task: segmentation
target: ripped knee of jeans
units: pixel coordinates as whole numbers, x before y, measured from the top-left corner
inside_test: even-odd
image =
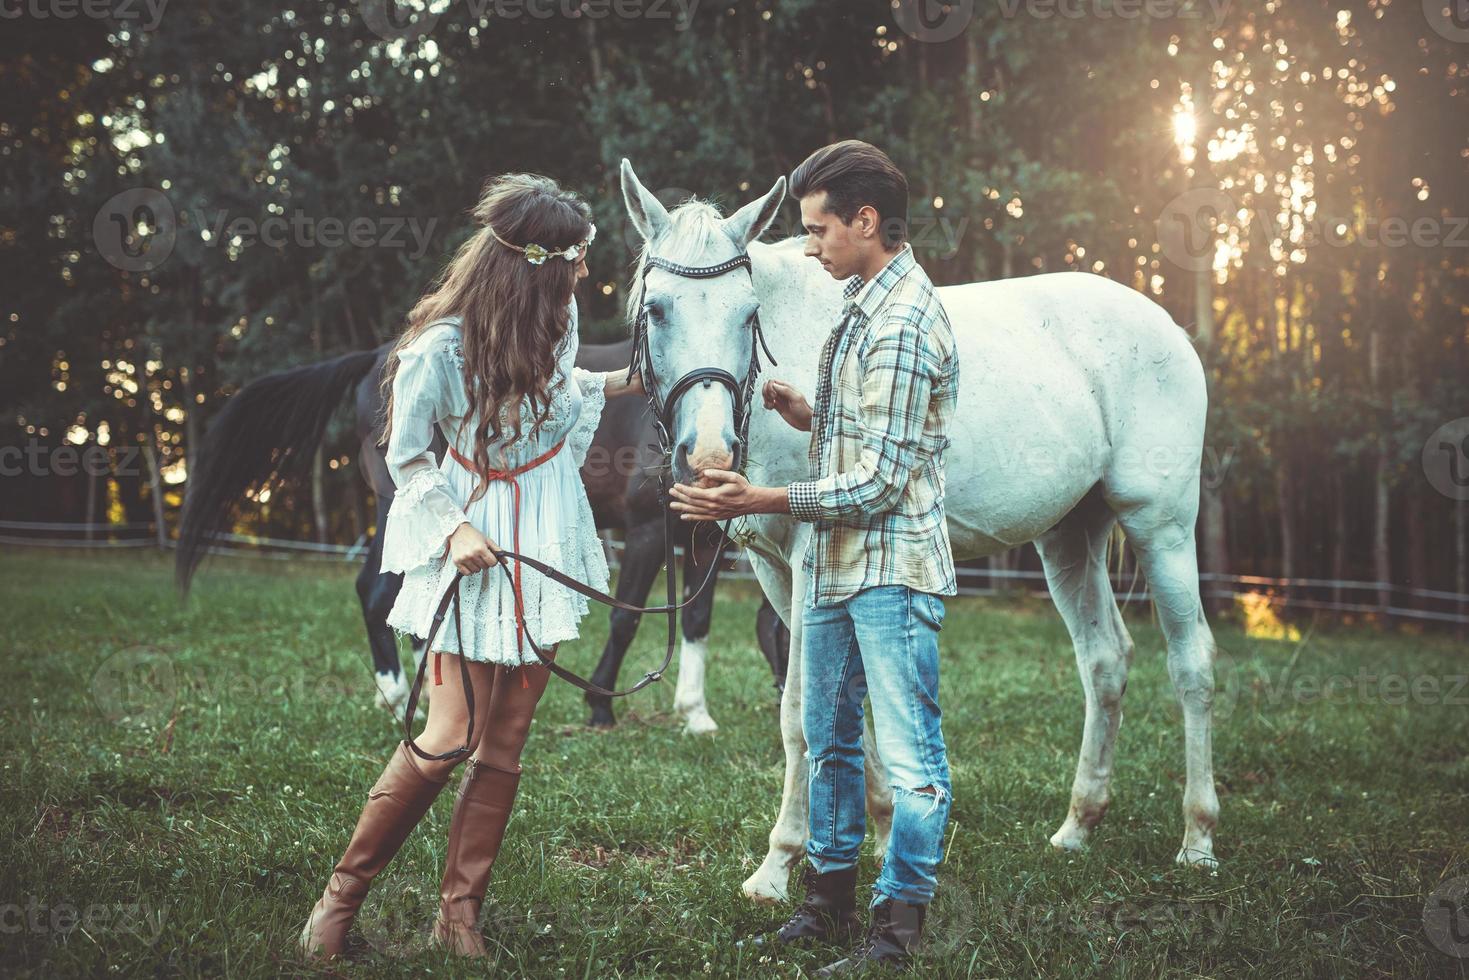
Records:
[[[949,791],[943,786],[932,783],[916,789],[898,785],[892,787],[895,794],[900,792],[931,797],[932,803],[924,814],[925,818],[935,813],[944,801],[951,799]]]

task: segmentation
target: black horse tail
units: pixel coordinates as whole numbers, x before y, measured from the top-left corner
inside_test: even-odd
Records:
[[[380,350],[367,350],[283,371],[254,380],[231,396],[212,424],[191,463],[176,552],[175,575],[181,594],[187,598],[191,580],[212,538],[225,527],[235,505],[249,489],[304,475],[324,435],[327,424],[346,392],[369,372],[380,355]]]

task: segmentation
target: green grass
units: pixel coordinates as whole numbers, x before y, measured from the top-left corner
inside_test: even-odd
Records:
[[[1469,976],[1469,956],[1440,953],[1424,929],[1425,898],[1445,881],[1469,874],[1468,658],[1450,638],[1319,628],[1302,643],[1250,638],[1226,623],[1215,628],[1229,665],[1215,751],[1222,810],[1218,875],[1176,869],[1182,777],[1181,721],[1165,673],[1161,636],[1142,611],[1129,617],[1138,647],[1120,740],[1111,811],[1084,855],[1055,854],[1045,843],[1065,815],[1082,716],[1069,639],[1046,603],[951,599],[942,645],[945,725],[955,789],[949,848],[931,918],[923,976]],[[167,561],[152,554],[58,554],[9,549],[0,561],[5,659],[0,695],[0,972],[8,976],[258,976],[319,972],[294,960],[294,940],[399,733],[372,697],[351,568],[306,562],[214,561],[186,607],[173,595]],[[742,899],[739,885],[761,859],[783,781],[777,705],[753,632],[757,594],[748,582],[721,585],[709,666],[709,706],[722,729],[713,737],[684,737],[672,713],[672,679],[619,704],[621,725],[610,733],[587,732],[579,692],[554,678],[525,750],[523,788],[483,913],[499,959],[489,967],[450,962],[418,939],[435,903],[451,797],[446,792],[371,893],[358,925],[387,953],[367,953],[349,969],[358,976],[799,976],[834,957],[821,951],[764,964],[732,952],[733,940],[785,916]],[[596,608],[560,660],[589,672],[605,635],[605,611]],[[658,662],[662,633],[648,622],[624,670],[625,683]],[[1379,673],[1419,682],[1402,700]],[[876,875],[870,854],[863,854],[863,889]],[[1310,694],[1334,676],[1331,698]]]

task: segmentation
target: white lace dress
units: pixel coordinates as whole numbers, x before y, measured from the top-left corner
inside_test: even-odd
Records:
[[[381,571],[404,573],[402,588],[386,622],[398,633],[426,638],[438,601],[457,571],[447,559],[447,537],[466,519],[502,549],[514,550],[514,491],[509,481],[493,480],[478,501],[468,500],[479,478],[447,453],[439,465],[430,450],[436,422],[452,446],[471,459],[474,423],[464,385],[460,322],[454,317],[431,325],[402,352],[393,388],[394,408],[386,460],[397,489],[386,523]],[[505,465],[512,469],[535,459],[566,438],[556,456],[516,477],[521,489],[519,550],[601,591],[608,591],[608,567],[579,471],[585,460],[605,403],[605,375],[573,367],[578,347],[576,303],[572,301],[570,333],[559,350],[557,372],[549,386],[550,415],[532,438],[529,400],[521,402],[522,438],[490,445],[490,468]],[[504,571],[496,567],[463,578],[460,588],[464,648],[471,660],[515,666],[540,662],[527,641],[518,652],[513,587]],[[579,620],[588,612],[588,599],[522,564],[522,586],[527,630],[542,648],[579,636]],[[434,640],[433,651],[460,653],[451,609]]]

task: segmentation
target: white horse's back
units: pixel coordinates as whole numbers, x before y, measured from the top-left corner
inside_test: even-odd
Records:
[[[965,559],[991,554],[1034,539],[1055,524],[1091,487],[1115,474],[1115,451],[1127,442],[1140,417],[1156,411],[1170,416],[1170,426],[1196,414],[1202,436],[1203,378],[1197,357],[1186,336],[1159,306],[1131,289],[1103,277],[1084,273],[1060,273],[939,288],[938,294],[948,314],[961,352],[960,397],[947,460],[947,487],[983,487],[986,493],[945,493],[955,557]]]

